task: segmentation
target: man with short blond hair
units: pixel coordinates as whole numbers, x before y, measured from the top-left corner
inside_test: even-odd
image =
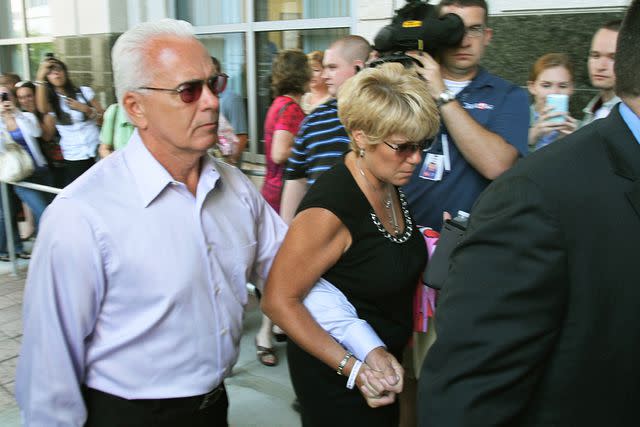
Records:
[[[287,223],[291,221],[299,204],[307,190],[321,174],[332,167],[349,149],[349,138],[338,118],[336,94],[343,83],[364,67],[372,48],[364,38],[356,35],[350,35],[333,42],[325,52],[322,77],[325,81],[332,99],[319,106],[303,121],[286,165],[284,177],[285,181],[280,212],[282,217]]]
[[[599,90],[598,94],[594,96],[583,110],[584,116],[580,126],[586,125],[597,119],[608,116],[613,107],[620,102],[620,98],[616,95],[615,90],[616,78],[614,70],[617,40],[622,20],[614,20],[606,23],[597,30],[592,39],[588,57],[588,70],[591,83],[593,87]]]

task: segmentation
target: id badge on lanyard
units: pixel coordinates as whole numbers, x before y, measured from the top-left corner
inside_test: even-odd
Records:
[[[420,170],[419,178],[435,181],[441,181],[443,176],[444,172],[449,172],[451,169],[451,164],[448,137],[446,133],[442,132],[440,136],[442,148],[442,154],[428,153],[426,155]]]

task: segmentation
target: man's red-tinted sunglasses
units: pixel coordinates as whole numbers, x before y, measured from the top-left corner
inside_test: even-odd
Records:
[[[180,95],[180,99],[185,103],[191,103],[199,100],[202,94],[204,84],[208,84],[207,85],[213,94],[218,95],[223,92],[226,87],[228,79],[228,75],[222,73],[210,77],[205,80],[200,79],[188,81],[180,84],[177,88],[173,89],[166,88],[146,87],[139,87],[138,89],[172,92]]]

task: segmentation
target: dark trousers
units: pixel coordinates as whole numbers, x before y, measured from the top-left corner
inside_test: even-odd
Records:
[[[89,169],[89,168],[95,164],[95,158],[89,158],[89,159],[73,161],[71,160],[64,160],[64,186],[68,185]]]
[[[136,400],[129,400],[90,388],[85,388],[83,392],[88,414],[88,418],[85,427],[172,427],[180,426],[191,427],[227,427],[228,397],[223,384],[216,389],[205,395],[183,398]]]

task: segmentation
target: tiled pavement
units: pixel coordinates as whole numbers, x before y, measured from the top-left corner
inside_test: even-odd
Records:
[[[18,425],[19,416],[13,395],[15,371],[22,331],[21,315],[23,286],[25,275],[23,269],[17,277],[0,273],[0,426],[14,426]],[[3,267],[8,266],[8,263],[4,263]]]
[[[294,397],[288,374],[284,346],[276,343],[276,348],[281,361],[277,367],[265,367],[256,360],[253,340],[260,323],[261,316],[255,300],[251,298],[245,319],[245,333],[242,339],[240,358],[233,371],[233,375],[225,381],[229,393],[230,405],[229,421],[232,426],[291,426],[300,426],[299,416],[290,408]],[[17,277],[10,274],[11,269],[9,263],[0,263],[0,427],[11,427],[19,425],[19,414],[13,395],[16,363],[22,334],[21,310],[26,264],[23,260],[20,265],[20,271]]]

